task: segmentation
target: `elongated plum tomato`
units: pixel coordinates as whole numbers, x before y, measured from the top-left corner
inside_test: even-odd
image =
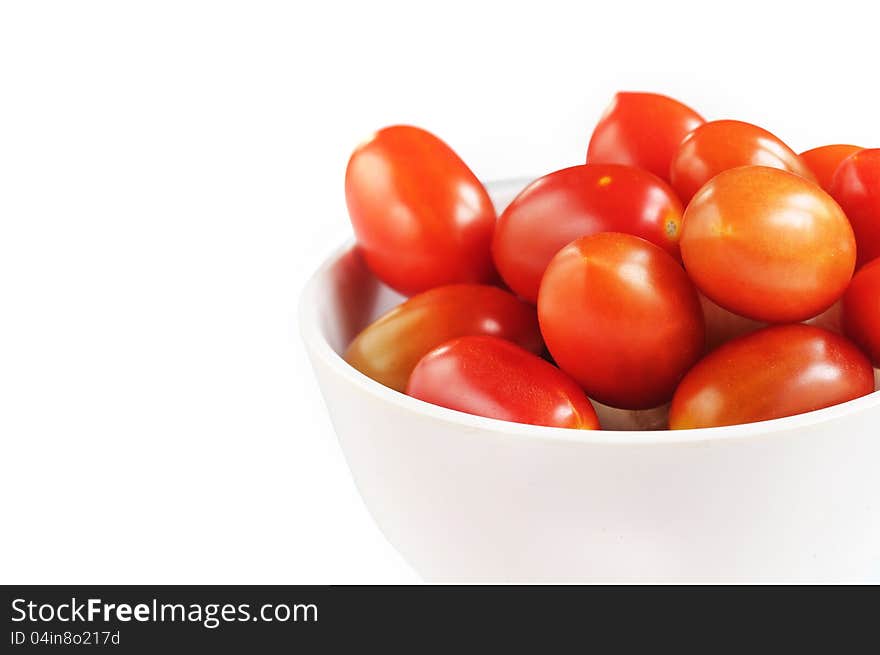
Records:
[[[697,128],[682,141],[671,162],[670,175],[672,186],[686,205],[696,192],[709,180],[722,171],[741,166],[762,166],[786,170],[815,182],[812,172],[793,150],[768,131],[748,123],[732,120],[720,120],[707,123]]]
[[[689,107],[669,97],[653,93],[619,92],[614,98],[594,130],[588,148],[587,163],[614,163],[640,167],[667,181],[671,159],[684,137],[704,122],[703,118]]]
[[[599,429],[599,424],[594,408],[579,386],[569,377],[551,364],[508,341],[489,336],[472,336],[454,339],[433,350],[420,360],[412,374],[406,391],[409,395],[433,404],[476,415],[514,422],[555,427],[583,429]]]
[[[858,146],[839,144],[834,144],[811,149],[800,154],[800,158],[811,170],[820,186],[826,191],[830,192],[833,175],[843,160],[863,149]]]
[[[607,405],[627,409],[645,409],[659,406],[669,400],[679,380],[704,351],[704,322],[697,293],[682,267],[666,252],[646,240],[627,234],[606,232],[576,240],[562,249],[552,260],[545,273],[538,296],[538,316],[545,342],[556,363],[582,386],[589,396]]]
[[[410,126],[394,126],[380,130],[355,150],[348,164],[345,181],[346,201],[358,244],[369,267],[379,279],[405,295],[411,295],[444,284],[490,282],[494,276],[490,248],[495,222],[495,211],[487,192],[471,171],[450,147],[429,132]]]
[[[844,337],[816,327],[799,324],[768,327],[729,342],[708,355],[689,371],[675,392],[670,411],[670,429],[704,428],[747,423],[794,415],[834,405],[871,393],[874,389],[873,369],[864,354]]]
[[[875,366],[880,367],[880,257],[861,268],[855,275],[843,298],[843,331],[870,356]]]
[[[588,164],[563,169],[536,180],[518,195],[499,218],[493,241],[493,254],[496,267],[504,280],[512,290],[530,302],[536,302],[541,278],[552,257],[564,246],[576,238],[606,231],[623,232],[646,238],[680,260],[678,242],[683,208],[671,188],[662,180],[642,169],[614,164]]]
[[[825,311],[842,295],[852,276],[856,255],[855,240],[847,217],[830,196],[810,181],[789,172],[765,167],[741,167],[722,172],[705,185],[690,203],[685,212],[680,243],[685,266],[694,282],[707,297],[726,309],[747,318],[768,323],[796,322],[808,319]]]
[[[510,340],[531,352],[538,354],[543,350],[535,309],[506,291],[491,286],[467,284],[438,287],[413,297],[384,315],[364,329],[350,344],[345,354],[346,361],[362,373],[388,387],[403,392],[413,369],[421,357],[437,346],[453,338],[471,335],[490,335]]]
[[[880,256],[880,149],[864,149],[850,156],[841,163],[833,177],[830,193],[841,206],[852,224],[858,246],[858,259],[857,266],[861,266]]]

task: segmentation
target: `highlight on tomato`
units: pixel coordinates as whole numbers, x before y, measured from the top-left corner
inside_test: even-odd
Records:
[[[824,408],[866,395],[874,391],[874,374],[870,361],[857,347],[844,337],[817,327],[799,324],[768,327],[728,342],[709,354],[690,370],[676,389],[670,409],[669,420],[670,429],[685,429],[715,427],[747,423],[785,417]]]
[[[472,335],[489,335],[509,340],[530,352],[538,354],[544,350],[538,326],[535,308],[523,302],[507,291],[487,285],[461,284],[438,287],[413,297],[388,312],[360,332],[349,346],[344,356],[347,362],[362,373],[392,389],[403,392],[414,367],[426,353],[441,344],[456,337]]]
[[[520,193],[500,216],[493,239],[493,254],[496,267],[505,282],[515,293],[532,303],[536,302],[541,279],[552,257],[564,246],[578,237],[609,231],[628,233],[645,238],[664,249],[676,259],[680,258],[678,243],[683,209],[674,192],[663,180],[642,169],[614,164],[587,164],[556,171],[533,182]]]
[[[448,145],[429,132],[413,126],[392,126],[380,130],[356,149],[349,160],[345,178],[346,202],[358,245],[368,266],[378,279],[407,296],[438,286],[455,283],[486,283],[494,279],[490,248],[496,217],[494,207],[484,187],[468,167]]]
[[[481,416],[520,423],[573,429],[599,429],[599,423],[593,406],[577,383],[551,364],[511,342],[490,336],[468,336],[447,342],[431,351],[420,360],[413,371],[406,390],[408,395],[439,406]]]

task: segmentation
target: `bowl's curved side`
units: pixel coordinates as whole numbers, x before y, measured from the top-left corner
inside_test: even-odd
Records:
[[[761,438],[670,443],[617,444],[524,438],[457,424],[383,402],[315,358],[314,365],[337,435],[362,497],[386,537],[426,579],[436,581],[549,582],[803,582],[880,580],[880,477],[876,473],[880,444],[874,425],[880,422],[880,409]]]

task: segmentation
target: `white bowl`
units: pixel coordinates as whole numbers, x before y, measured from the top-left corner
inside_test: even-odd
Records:
[[[308,282],[299,307],[302,334],[341,445],[363,499],[387,538],[426,580],[438,582],[586,582],[749,583],[880,582],[880,393],[808,414],[741,426],[683,431],[579,431],[523,425],[474,416],[434,406],[381,386],[349,366],[340,356],[355,333],[402,299],[372,276],[350,244],[333,254]],[[524,184],[522,180],[493,185],[489,190],[500,210]]]

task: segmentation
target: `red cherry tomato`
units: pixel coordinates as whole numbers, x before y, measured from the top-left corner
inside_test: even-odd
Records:
[[[704,324],[697,293],[682,267],[667,253],[654,244],[632,235],[607,232],[578,239],[561,250],[552,260],[545,273],[538,296],[538,316],[546,345],[559,367],[579,382],[589,396],[604,404],[625,409],[644,409],[661,405],[670,399],[677,383],[704,351]]]
[[[880,257],[861,268],[855,275],[843,298],[843,326],[845,334],[855,341],[872,359],[875,365],[880,367]]]
[[[453,338],[470,335],[490,335],[507,339],[534,353],[541,353],[543,349],[535,309],[504,290],[484,285],[461,284],[438,287],[413,297],[384,315],[367,327],[353,340],[345,354],[346,361],[359,371],[386,386],[399,391],[404,391],[410,375],[420,358],[432,349]]]
[[[606,231],[625,232],[648,239],[680,260],[678,242],[682,211],[681,203],[665,182],[644,170],[626,166],[610,164],[592,164],[571,167],[552,173],[533,182],[520,193],[499,218],[493,242],[493,255],[499,273],[512,290],[530,302],[536,302],[541,278],[552,257],[564,246],[576,238]]]
[[[593,406],[576,383],[554,366],[510,342],[490,336],[472,336],[455,339],[433,350],[420,360],[412,374],[406,391],[409,395],[433,404],[476,415],[514,422],[563,428],[598,429],[599,423]]]
[[[820,186],[826,191],[830,191],[833,175],[843,160],[863,149],[858,146],[839,144],[834,144],[815,148],[801,153],[800,158],[811,170]]]
[[[686,135],[703,123],[704,119],[692,109],[673,99],[662,95],[649,93],[619,92],[614,98],[594,130],[588,148],[587,163],[616,163],[644,168],[668,182],[670,162],[679,145]]]
[[[381,130],[355,150],[348,164],[345,183],[347,205],[357,240],[368,266],[379,279],[408,296],[444,284],[467,282],[489,282],[494,278],[490,247],[495,223],[495,212],[489,196],[480,182],[450,147],[433,135],[416,127],[392,126]]]
[[[838,168],[833,177],[830,193],[841,206],[852,224],[858,245],[858,267],[880,256],[880,149],[864,149],[844,160]]]
[[[682,429],[724,426],[773,419],[806,412],[837,404],[871,393],[874,389],[873,370],[866,356],[844,337],[816,327],[798,324],[768,327],[729,342],[708,355],[687,373],[675,393],[670,410],[670,429]]]
[[[815,179],[811,171],[796,153],[770,132],[748,123],[731,120],[722,120],[706,123],[696,129],[682,141],[671,162],[670,173],[672,186],[686,204],[700,188],[717,174],[728,169],[746,165],[763,166],[787,170],[811,180]]]
[[[685,211],[680,245],[685,265],[692,279],[702,292],[717,304],[741,316],[770,323],[797,322],[816,316],[832,305],[843,293],[852,275],[856,256],[854,235],[846,217],[830,196],[810,181],[786,171],[763,167],[743,167],[723,171],[702,188]]]

